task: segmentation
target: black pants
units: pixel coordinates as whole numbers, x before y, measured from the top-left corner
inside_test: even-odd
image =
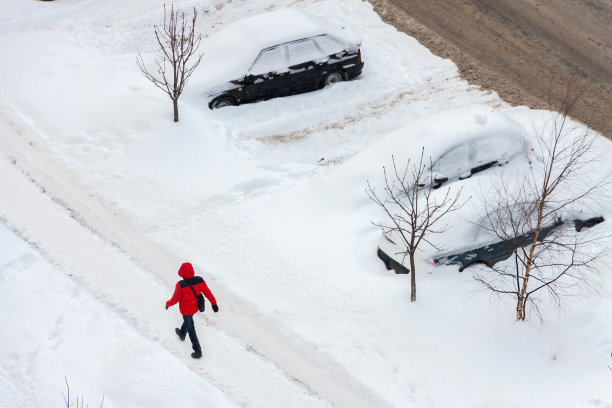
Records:
[[[194,351],[201,351],[201,349],[198,338],[196,333],[193,318],[193,314],[188,316],[183,316],[184,322],[180,329],[181,336],[188,334]]]

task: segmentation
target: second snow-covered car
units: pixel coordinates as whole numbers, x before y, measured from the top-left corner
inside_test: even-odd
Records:
[[[443,183],[463,180],[495,166],[504,166],[523,152],[529,154],[527,142],[520,136],[508,131],[508,133],[492,134],[470,138],[451,148],[434,161],[431,169],[434,175],[434,188],[439,188]]]
[[[335,25],[322,18],[293,9],[284,9],[247,18],[236,22],[224,28],[206,41],[208,45],[205,49],[206,64],[215,64],[218,76],[226,76],[225,81],[209,90],[207,94],[209,108],[213,109],[306,92],[321,88],[332,83],[352,79],[360,74],[364,65],[360,51],[361,40],[353,33],[344,27]]]

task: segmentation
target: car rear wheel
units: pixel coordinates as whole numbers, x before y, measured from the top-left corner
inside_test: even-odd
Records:
[[[323,87],[328,86],[334,83],[341,82],[344,80],[344,76],[339,72],[333,72],[324,77],[324,78],[322,82]]]
[[[238,104],[235,98],[228,96],[222,96],[212,101],[211,106],[210,104],[211,109],[216,109],[228,106],[234,106],[238,105]]]

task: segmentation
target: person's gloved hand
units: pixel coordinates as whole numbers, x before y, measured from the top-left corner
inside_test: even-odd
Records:
[[[219,309],[218,305],[214,304],[216,305],[212,305],[212,308],[215,313],[216,313],[220,310]]]
[[[167,304],[165,307],[167,311],[169,307],[168,306]]]

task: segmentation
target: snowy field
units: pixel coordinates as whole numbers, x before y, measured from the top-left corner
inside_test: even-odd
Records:
[[[67,379],[73,396],[84,396],[89,406],[120,407],[434,407],[439,408],[612,407],[612,278],[602,275],[603,297],[569,299],[563,312],[546,310],[544,324],[536,318],[516,324],[512,302],[497,304],[458,266],[432,266],[427,252],[420,254],[417,273],[418,301],[411,305],[409,276],[387,271],[375,254],[381,231],[370,223],[382,215],[365,193],[366,181],[381,183],[382,166],[420,154],[421,146],[436,157],[461,141],[492,134],[529,141],[532,129],[549,118],[549,112],[509,107],[493,93],[483,92],[460,80],[453,62],[436,57],[419,43],[382,22],[369,3],[359,0],[181,0],[174,7],[186,11],[195,6],[199,12],[198,29],[207,37],[235,20],[278,8],[293,7],[346,24],[361,36],[364,70],[360,78],[315,92],[210,112],[195,77],[180,100],[180,123],[172,123],[171,101],[143,77],[135,63],[138,52],[151,59],[156,51],[152,25],[162,23],[163,2],[156,0],[55,0],[2,0],[0,12],[0,198],[0,407],[61,407]],[[195,322],[205,358],[192,361],[189,344],[179,342],[173,330],[181,320],[177,308],[163,309],[178,278],[178,266],[188,260],[205,279],[219,302],[220,312],[199,314]],[[449,220],[453,227],[439,242],[454,248],[468,247],[474,239],[474,200]],[[595,145],[605,173],[612,169],[612,143],[600,137]],[[466,194],[474,194],[497,173],[490,171],[461,182]],[[612,220],[612,201],[608,195],[590,212]],[[515,159],[503,171],[525,165]],[[594,228],[609,229],[610,220]]]

